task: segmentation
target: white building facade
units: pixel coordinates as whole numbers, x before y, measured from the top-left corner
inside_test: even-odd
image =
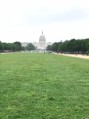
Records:
[[[45,50],[47,46],[46,39],[44,35],[43,34],[43,30],[42,33],[39,38],[39,42],[37,44],[36,42],[32,44],[39,50]]]
[[[32,43],[36,48],[38,50],[46,50],[46,48],[48,45],[52,45],[52,43],[51,42],[47,43],[46,44],[46,39],[43,33],[43,30],[42,33],[39,38],[39,41],[37,42]],[[23,42],[25,43],[22,43],[23,48],[25,46],[26,47],[28,43],[27,42]]]

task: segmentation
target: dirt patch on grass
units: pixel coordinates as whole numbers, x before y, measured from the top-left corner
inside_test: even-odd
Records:
[[[78,55],[74,54],[59,54],[61,55],[73,57],[76,57],[85,59],[89,59],[89,56],[85,55],[77,54]]]

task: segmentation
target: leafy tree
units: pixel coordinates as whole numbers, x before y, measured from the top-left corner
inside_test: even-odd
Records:
[[[51,51],[52,51],[52,45],[48,45],[46,49],[46,50]]]
[[[17,41],[13,43],[16,45],[18,51],[19,51],[23,48],[21,48],[21,43]]]
[[[89,38],[85,39],[85,43],[86,51],[89,51],[89,39],[87,39]]]
[[[30,50],[28,51],[35,50],[36,49],[34,45],[31,43],[30,43],[26,46],[26,50]]]
[[[68,52],[69,51],[68,47],[69,49],[68,44],[70,42],[66,41],[64,43],[63,41],[60,48],[61,52]]]
[[[52,51],[57,52],[58,52],[58,43],[56,41],[52,46]]]
[[[0,52],[2,52],[3,48],[1,41],[0,42]]]

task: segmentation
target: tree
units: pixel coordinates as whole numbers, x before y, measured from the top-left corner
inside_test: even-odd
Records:
[[[36,49],[34,45],[31,43],[30,43],[26,46],[26,50],[30,50],[28,51],[35,50]]]
[[[0,52],[2,52],[3,48],[1,41],[0,42]]]
[[[56,42],[54,43],[53,43],[52,47],[52,51],[57,52],[58,52],[58,43]]]
[[[51,51],[52,51],[52,45],[48,45],[46,49],[46,50]]]
[[[62,44],[60,48],[62,52],[69,52],[69,49],[68,45],[69,41],[64,41],[66,42],[62,42]]]
[[[23,48],[21,48],[21,43],[17,41],[13,43],[17,46],[17,51],[19,51]]]

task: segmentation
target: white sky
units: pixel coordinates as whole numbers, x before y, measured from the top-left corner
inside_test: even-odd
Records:
[[[3,42],[13,42],[17,41],[24,42],[34,42],[34,41],[38,42],[40,36],[43,29],[47,42],[58,42],[62,40],[69,40],[73,38],[89,38],[89,0],[0,0],[0,40]]]

